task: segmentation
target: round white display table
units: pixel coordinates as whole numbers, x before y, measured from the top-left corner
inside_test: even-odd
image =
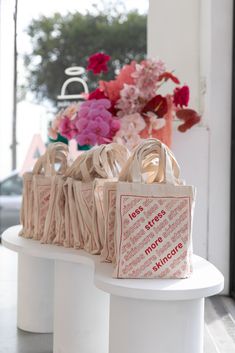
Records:
[[[17,252],[22,256],[32,260],[32,266],[28,263],[27,271],[31,270],[33,276],[35,257],[43,261],[54,261],[54,353],[133,353],[203,353],[204,312],[204,298],[218,293],[223,289],[224,281],[222,274],[209,262],[197,256],[193,258],[194,272],[190,278],[182,280],[163,279],[155,280],[128,280],[112,279],[113,268],[111,264],[100,263],[100,257],[90,255],[81,250],[68,249],[51,245],[41,245],[39,242],[18,237],[19,227],[8,228],[2,235],[3,245]],[[49,310],[49,300],[45,306],[35,308],[24,306],[21,315],[28,315],[27,310],[39,311]],[[47,286],[39,292],[38,297],[51,290],[47,284],[39,280],[41,286]],[[18,298],[18,306],[27,304],[22,298]],[[19,282],[21,280],[23,269],[19,271]],[[42,302],[42,298],[38,298],[37,303]],[[26,279],[23,286],[27,286]],[[29,282],[27,287],[31,288]],[[19,266],[23,265],[19,261]],[[34,274],[36,278],[38,273]]]

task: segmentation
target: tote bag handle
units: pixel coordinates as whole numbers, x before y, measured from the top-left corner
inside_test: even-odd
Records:
[[[137,146],[132,155],[128,161],[126,165],[120,174],[119,181],[142,182],[146,183],[146,179],[143,177],[146,173],[151,176],[147,179],[147,183],[151,183],[155,182],[162,183],[179,184],[183,184],[179,178],[180,174],[180,170],[177,162],[172,152],[162,143],[156,139],[149,139],[145,140]]]

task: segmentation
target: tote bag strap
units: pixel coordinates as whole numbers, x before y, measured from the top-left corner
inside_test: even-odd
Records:
[[[70,167],[69,166],[65,174],[65,177],[71,177],[77,180],[81,180],[82,176],[81,175],[80,166],[83,161],[86,157],[87,152],[84,151],[82,154],[77,157]]]
[[[120,180],[132,182],[147,182],[144,179],[144,173],[149,172],[151,173],[151,182],[157,182],[175,184],[180,184],[179,176],[180,172],[179,167],[172,152],[162,143],[156,139],[149,139],[141,142],[141,143],[134,151],[123,171],[121,173],[119,179]]]
[[[64,174],[67,168],[67,161],[68,149],[67,145],[61,143],[57,144],[55,144],[57,143],[49,145],[45,154],[40,157],[39,158],[35,164],[34,168],[33,169],[33,174],[44,174],[42,175],[50,176],[58,174]],[[59,167],[57,171],[56,170],[56,163],[58,163]],[[56,146],[51,146],[54,145]]]

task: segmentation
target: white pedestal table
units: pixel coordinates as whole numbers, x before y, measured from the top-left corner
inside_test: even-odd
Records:
[[[81,250],[69,249],[52,245],[43,245],[36,241],[19,237],[20,226],[10,228],[3,233],[2,238],[3,245],[19,254],[18,285],[18,326],[23,329],[34,332],[51,332],[53,325],[54,337],[53,353],[178,353],[203,353],[204,313],[204,298],[217,294],[223,289],[224,279],[222,275],[212,264],[198,256],[194,255],[193,260],[194,271],[190,278],[181,280],[117,279],[112,278],[113,268],[111,264],[101,263],[99,256],[92,256]]]

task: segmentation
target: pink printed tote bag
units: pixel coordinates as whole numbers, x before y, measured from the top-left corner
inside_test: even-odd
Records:
[[[183,185],[179,178],[179,170],[178,165],[173,155],[166,146],[156,139],[150,139],[142,142],[130,160],[130,164],[122,174],[117,185],[116,200],[116,230],[115,234],[116,250],[116,263],[114,277],[121,278],[185,278],[190,275],[192,268],[191,260],[192,252],[192,225],[195,197],[195,187]],[[143,174],[143,165],[152,158],[150,178],[150,182]],[[154,163],[157,171],[153,172]]]
[[[75,198],[76,198],[80,213],[81,225],[82,231],[84,238],[84,246],[85,250],[92,254],[100,254],[104,245],[105,239],[105,216],[103,204],[103,187],[105,182],[114,180],[118,175],[120,170],[127,158],[127,149],[123,146],[114,143],[107,145],[102,145],[93,149],[87,153],[85,158],[80,167],[82,176],[82,181],[74,181]]]
[[[116,263],[116,258],[115,235],[115,229],[116,207],[116,193],[118,181],[113,181],[111,182],[107,182],[104,184],[103,195],[104,200],[105,226],[105,240],[103,249],[101,255],[102,261]],[[152,177],[153,180],[156,173],[156,164],[153,164],[153,161],[156,162],[156,156],[149,154],[148,159],[146,156],[143,166],[143,174],[148,177],[148,181],[150,182]],[[126,162],[120,174],[126,174],[131,165],[131,161],[134,157],[134,153]]]
[[[56,143],[50,145],[46,151],[44,160],[45,164],[44,173],[38,174],[33,176],[33,210],[34,224],[33,239],[37,240],[41,240],[44,235],[44,241],[48,238],[53,237],[50,233],[55,233],[54,220],[55,220],[54,213],[54,203],[53,201],[56,194],[57,180],[57,176],[62,176],[65,172],[67,168],[67,155],[68,149],[67,145],[60,143]],[[51,197],[51,203],[49,202]]]
[[[63,187],[65,201],[64,205],[65,211],[64,213],[65,235],[63,242],[64,247],[73,247],[77,249],[81,249],[84,248],[84,241],[81,226],[82,221],[80,215],[81,213],[75,197],[74,186],[74,182],[76,178],[80,179],[81,177],[80,166],[82,162],[86,156],[86,152],[82,153],[84,154],[78,156],[66,173],[66,180]]]
[[[31,238],[33,237],[34,227],[34,220],[33,197],[33,176],[41,173],[42,169],[45,164],[45,155],[42,155],[36,162],[32,172],[28,172],[24,173],[23,178],[23,194],[21,207],[20,214],[20,222],[22,226],[22,230],[20,231],[19,235],[26,238]]]

